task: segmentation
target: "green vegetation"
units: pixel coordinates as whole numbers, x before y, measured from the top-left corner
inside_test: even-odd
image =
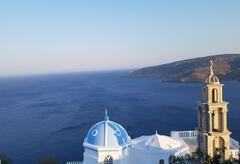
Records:
[[[169,159],[169,163],[172,164],[239,164],[240,162],[240,160],[233,159],[227,160],[222,160],[222,157],[220,153],[221,150],[219,149],[215,150],[217,151],[216,155],[212,158],[210,156],[206,155],[199,149],[197,149],[197,150],[190,155],[191,154],[187,154],[184,156],[170,156]]]
[[[3,155],[0,155],[1,164],[11,164],[12,163],[10,158],[6,157],[8,156],[1,154]]]
[[[58,164],[59,162],[55,159],[52,157],[46,157],[44,158],[40,160],[39,160],[38,164]]]

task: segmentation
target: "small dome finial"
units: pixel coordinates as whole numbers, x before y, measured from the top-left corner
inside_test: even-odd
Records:
[[[155,134],[158,135],[158,131],[156,129]]]
[[[210,84],[215,83],[219,84],[220,83],[218,77],[214,75],[214,73],[213,68],[214,64],[212,60],[210,60],[209,72],[210,74],[205,81],[205,83]]]
[[[105,121],[109,120],[108,113],[108,111],[106,107],[105,109],[105,115],[104,119]]]
[[[213,66],[214,64],[212,60],[210,60],[210,76],[213,76],[214,75]]]

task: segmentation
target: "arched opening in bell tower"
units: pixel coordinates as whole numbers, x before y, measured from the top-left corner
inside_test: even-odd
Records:
[[[225,142],[223,138],[221,136],[219,139],[219,152],[222,158],[224,159],[225,157]]]
[[[218,92],[216,88],[212,89],[212,101],[213,103],[217,103],[218,101]]]
[[[211,116],[212,117],[211,122],[212,120],[212,129],[214,132],[215,128],[215,122],[214,124],[215,120],[215,113],[213,112]]]

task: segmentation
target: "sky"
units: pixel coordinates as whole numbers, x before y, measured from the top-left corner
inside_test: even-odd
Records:
[[[10,75],[51,73],[122,69],[137,68],[162,64],[178,60],[211,55],[231,53],[240,53],[240,9],[240,0],[20,0],[0,0],[0,76]]]

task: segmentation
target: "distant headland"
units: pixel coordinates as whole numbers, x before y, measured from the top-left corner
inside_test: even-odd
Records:
[[[154,66],[147,67],[136,70],[129,73],[129,76],[138,77],[158,77],[164,82],[202,82],[208,75],[208,61],[211,60],[217,65],[214,69],[215,73],[221,80],[228,81],[240,81],[240,54],[224,54],[222,55],[217,55],[190,59],[178,61],[166,64]]]

